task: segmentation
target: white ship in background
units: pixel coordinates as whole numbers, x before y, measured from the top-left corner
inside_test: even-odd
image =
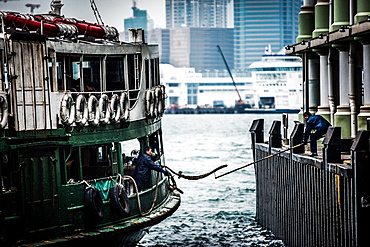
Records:
[[[260,61],[255,62],[250,65],[248,70],[238,74],[234,71],[232,71],[238,90],[244,103],[244,107],[235,107],[238,101],[238,97],[233,84],[226,70],[224,71],[209,71],[206,73],[197,73],[194,68],[176,68],[171,65],[165,64],[161,65],[161,81],[166,85],[167,91],[166,108],[179,109],[188,108],[217,108],[222,107],[236,109],[230,112],[244,113],[249,112],[298,112],[302,104],[302,63],[300,58],[287,56],[282,53],[272,54],[269,48],[265,55],[263,55]]]

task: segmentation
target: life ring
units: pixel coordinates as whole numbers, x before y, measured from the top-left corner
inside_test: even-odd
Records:
[[[120,102],[121,116],[124,121],[128,121],[130,112],[129,109],[130,108],[128,95],[126,92],[122,92],[120,99]]]
[[[100,191],[93,187],[89,187],[86,189],[85,196],[85,206],[88,217],[92,217],[93,220],[98,221],[102,220],[104,216],[104,208],[103,199]]]
[[[119,95],[118,94],[114,94],[111,99],[110,108],[111,106],[110,112],[111,110],[111,116],[110,114],[111,119],[110,119],[112,123],[118,123],[120,121],[121,117],[121,107],[119,99],[120,99]]]
[[[99,125],[100,115],[99,107],[99,103],[97,99],[94,95],[91,95],[88,100],[88,111],[89,117],[88,122],[90,126],[94,126],[94,127]]]
[[[72,125],[75,120],[75,103],[73,100],[72,96],[69,94],[65,94],[62,99],[60,106],[60,116],[61,120],[64,125],[68,126]]]
[[[146,115],[149,117],[151,117],[151,106],[153,102],[152,103],[152,98],[153,96],[151,90],[147,90],[145,96],[145,107]]]
[[[124,189],[123,185],[117,184],[111,188],[109,192],[109,196],[111,203],[111,205],[114,211],[117,215],[118,217],[122,218],[126,217],[130,215],[130,203],[127,195]]]
[[[5,96],[0,96],[0,129],[4,129],[8,121],[8,105],[7,100]]]
[[[158,116],[163,114],[163,96],[162,92],[161,87],[157,87],[155,91],[156,97],[156,107]]]
[[[89,115],[88,107],[86,98],[82,95],[79,95],[76,100],[76,118],[75,122],[80,126],[83,126],[87,123]]]
[[[162,115],[165,111],[165,101],[166,97],[165,90],[165,86],[163,85],[159,85],[161,89],[162,95],[162,100],[161,104],[162,104],[161,113]]]
[[[152,97],[152,101],[150,107],[150,114],[152,118],[155,118],[157,115],[157,106],[156,108],[157,102],[156,94],[155,90],[151,90]]]
[[[100,122],[105,125],[110,123],[111,115],[111,110],[109,104],[109,97],[105,94],[104,94],[100,97],[99,101],[100,117]]]

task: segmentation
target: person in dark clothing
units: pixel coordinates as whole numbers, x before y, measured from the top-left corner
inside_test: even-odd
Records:
[[[311,156],[317,156],[317,140],[324,136],[331,125],[326,119],[319,115],[313,115],[309,112],[305,112],[303,115],[306,122],[306,127],[304,133],[303,140],[303,144],[306,145],[307,143],[308,137],[310,136],[311,153],[312,152]],[[317,130],[313,133],[311,133],[312,130]]]
[[[152,154],[152,147],[148,146],[144,148],[145,152],[145,153],[140,155],[137,160],[135,169],[134,174],[134,178],[137,184],[139,191],[148,187],[150,180],[150,178],[151,170],[155,170],[159,172],[161,172],[165,175],[168,175],[168,172],[160,167],[160,166],[154,163],[151,158]]]

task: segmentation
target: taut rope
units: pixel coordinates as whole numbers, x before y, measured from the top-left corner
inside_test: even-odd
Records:
[[[180,178],[182,178],[190,180],[198,180],[204,178],[221,169],[227,167],[226,163],[225,165],[222,165],[207,173],[201,175],[195,176],[184,175],[181,171],[177,172],[177,173],[168,167],[167,166],[163,166],[167,169],[172,173],[176,175]]]

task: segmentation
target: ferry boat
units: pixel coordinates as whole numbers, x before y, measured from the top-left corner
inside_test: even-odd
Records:
[[[130,29],[130,42],[118,41],[118,33],[115,28],[91,23],[61,16],[61,1],[52,1],[53,12],[46,15],[27,15],[11,12],[1,12],[0,57],[1,62],[0,93],[0,179],[1,183],[0,202],[0,246],[81,246],[86,243],[122,246],[136,245],[149,228],[173,214],[180,205],[180,196],[175,191],[176,186],[172,177],[153,171],[148,189],[138,191],[133,175],[137,155],[144,150],[144,146],[151,146],[157,155],[153,158],[157,164],[164,166],[164,156],[161,121],[164,110],[165,87],[160,84],[158,46],[145,43],[143,29]]]

